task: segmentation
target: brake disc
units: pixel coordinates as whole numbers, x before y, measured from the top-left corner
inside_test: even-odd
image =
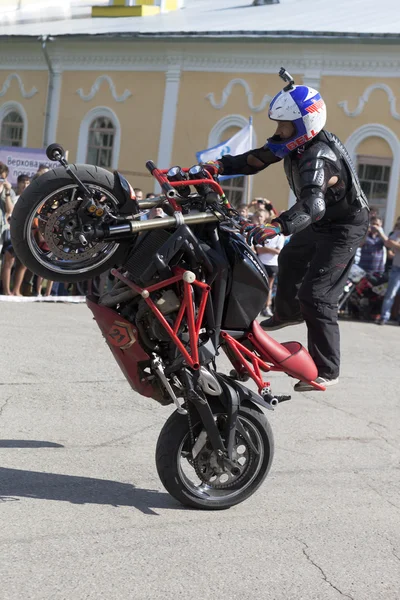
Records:
[[[71,261],[81,261],[98,253],[106,246],[106,242],[90,243],[84,245],[74,234],[79,225],[76,213],[77,208],[81,204],[81,200],[75,200],[62,205],[55,209],[46,222],[43,236],[51,252],[59,258]]]
[[[194,462],[196,473],[203,483],[215,489],[227,489],[238,483],[246,474],[253,459],[252,452],[248,447],[244,440],[238,440],[235,445],[232,458],[237,464],[234,470],[238,472],[233,472],[232,468],[222,469],[218,463],[214,450],[211,448],[204,448]]]

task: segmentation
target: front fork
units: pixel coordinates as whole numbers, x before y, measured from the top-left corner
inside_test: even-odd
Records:
[[[181,371],[185,392],[185,398],[189,415],[192,407],[195,407],[207,434],[208,439],[216,455],[218,462],[222,468],[228,467],[231,468],[236,466],[233,460],[233,454],[236,436],[237,430],[258,455],[258,450],[254,445],[251,439],[239,419],[240,400],[238,394],[224,381],[219,379],[225,401],[223,404],[227,414],[227,420],[225,426],[224,437],[227,442],[224,442],[209,403],[202,391],[196,384],[196,380],[197,374],[185,368]]]

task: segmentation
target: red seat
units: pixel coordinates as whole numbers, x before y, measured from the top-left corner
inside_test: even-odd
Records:
[[[306,349],[298,342],[286,342],[281,344],[269,336],[261,327],[257,321],[253,322],[253,334],[255,339],[265,352],[264,359],[273,363],[289,375],[298,378],[303,381],[312,382],[318,377],[318,370],[312,358]]]
[[[252,330],[255,338],[265,351],[268,356],[272,359],[272,361],[279,364],[280,363],[291,355],[291,351],[271,337],[263,330],[258,321],[254,321],[253,324]]]

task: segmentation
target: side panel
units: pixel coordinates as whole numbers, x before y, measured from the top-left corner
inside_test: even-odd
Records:
[[[222,329],[247,329],[258,315],[266,303],[269,290],[268,278],[258,258],[244,241],[237,235],[230,233],[224,232],[224,245],[232,271],[232,280],[227,295],[222,325]]]
[[[142,348],[139,343],[137,330],[133,325],[111,309],[97,304],[88,298],[87,303],[114,357],[132,388],[143,396],[151,397],[160,401],[162,396],[159,390],[151,385],[141,372],[139,363],[143,363],[150,362],[150,357]]]

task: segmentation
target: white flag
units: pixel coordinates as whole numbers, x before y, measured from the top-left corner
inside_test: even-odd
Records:
[[[206,149],[196,153],[196,156],[199,163],[220,159],[223,156],[227,154],[238,155],[248,151],[252,149],[253,130],[253,126],[250,121],[249,124],[238,132],[228,140],[212,148]]]

